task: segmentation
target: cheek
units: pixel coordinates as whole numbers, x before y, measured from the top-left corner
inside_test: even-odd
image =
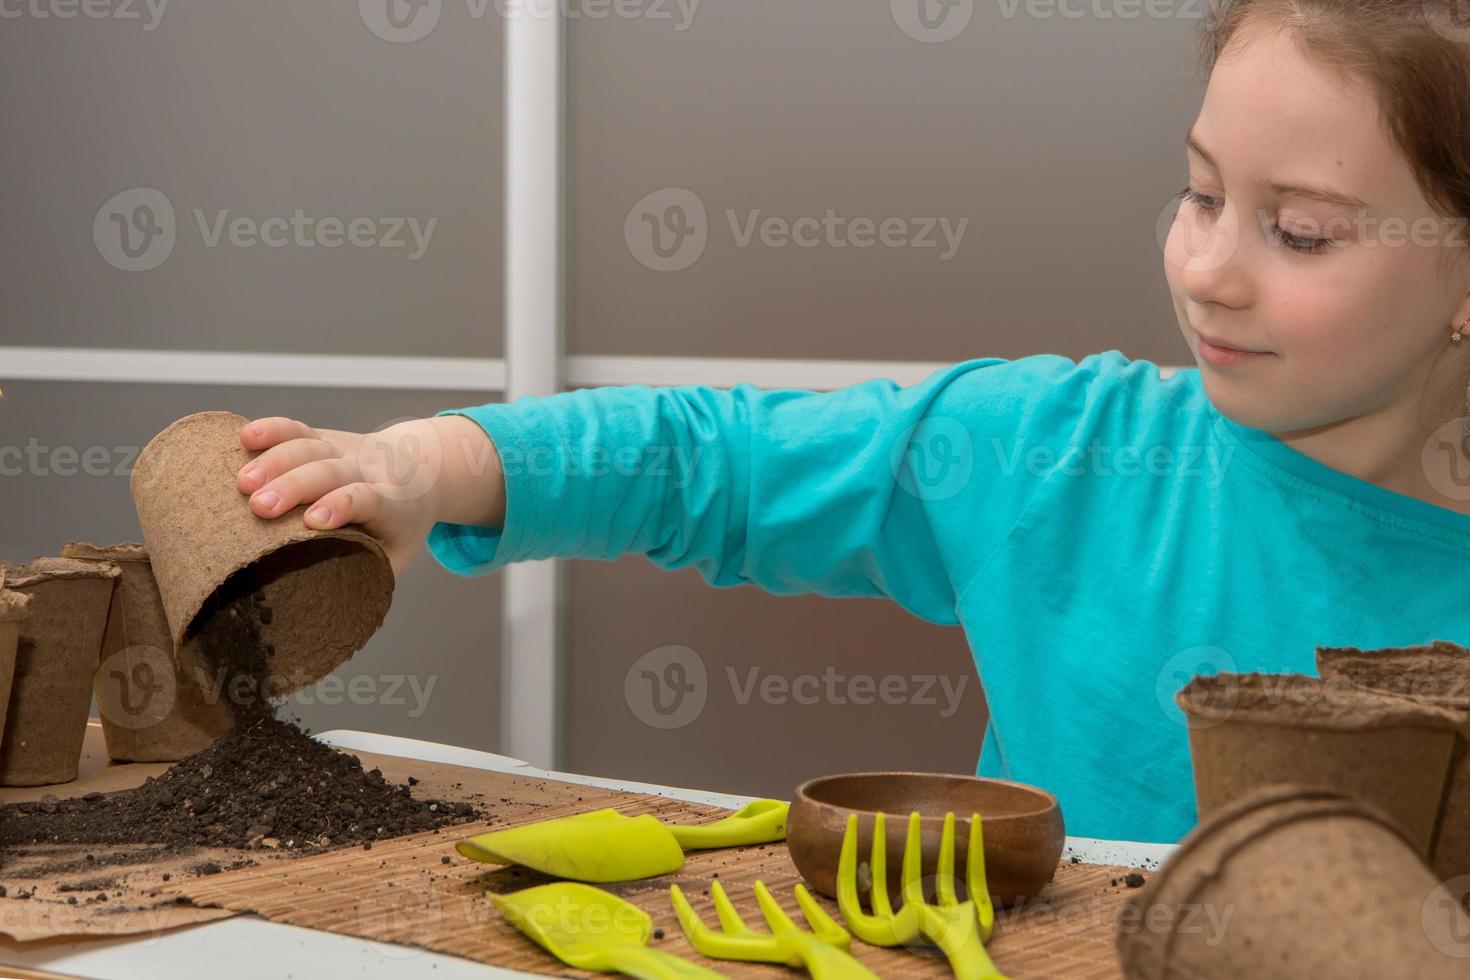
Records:
[[[1267,294],[1269,314],[1268,329],[1278,350],[1286,356],[1322,350],[1340,344],[1355,331],[1355,321],[1361,314],[1361,308],[1356,308],[1341,291],[1333,288],[1317,288],[1304,281],[1304,277],[1297,276],[1288,278]]]
[[[1312,274],[1298,266],[1279,277],[1269,294],[1269,334],[1291,379],[1312,390],[1326,383],[1339,388],[1372,387],[1372,379],[1384,373],[1396,373],[1399,362],[1415,353],[1400,330],[1393,329],[1409,312],[1403,300],[1368,270],[1341,268]]]
[[[1359,352],[1371,357],[1392,345],[1395,333],[1386,327],[1407,314],[1401,285],[1396,293],[1394,282],[1403,282],[1366,252],[1347,255],[1295,259],[1274,269],[1265,293],[1269,303],[1272,337],[1284,352],[1352,355]]]

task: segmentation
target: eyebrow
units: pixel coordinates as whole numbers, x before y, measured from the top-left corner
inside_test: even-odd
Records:
[[[1301,198],[1355,210],[1369,210],[1369,205],[1361,199],[1334,191],[1328,188],[1310,185],[1269,182],[1266,186],[1278,196]],[[1186,145],[1193,150],[1216,170],[1220,169],[1212,155],[1204,148],[1191,129],[1186,135]]]

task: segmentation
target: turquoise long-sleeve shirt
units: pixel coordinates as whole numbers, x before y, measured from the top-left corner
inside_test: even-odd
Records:
[[[1156,366],[1109,351],[1076,361],[1054,355],[964,361],[909,387],[878,380],[827,393],[788,389],[631,386],[594,389],[455,410],[481,424],[503,456],[508,501],[503,529],[440,524],[429,535],[432,554],[456,574],[482,574],[516,561],[553,557],[608,560],[638,552],[665,569],[693,566],[714,586],[756,585],[773,593],[890,598],[926,621],[964,628],[991,710],[977,772],[1044,786],[1059,796],[1070,835],[1167,843],[1180,839],[1196,822],[1187,732],[1172,695],[1194,674],[1222,670],[1312,673],[1316,645],[1374,647],[1470,638],[1470,517],[1373,485],[1319,464],[1268,434],[1241,427],[1213,409],[1193,368],[1162,379]]]

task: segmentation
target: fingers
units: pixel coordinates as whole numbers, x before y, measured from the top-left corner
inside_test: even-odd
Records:
[[[319,433],[304,423],[286,417],[267,417],[246,422],[242,427],[240,434],[241,443],[245,448],[253,450],[263,450],[293,439],[313,439],[321,437]]]
[[[315,500],[330,492],[353,482],[357,476],[355,462],[337,457],[310,461],[288,470],[252,494],[250,502],[251,511],[261,518],[274,518],[302,503]]]
[[[341,454],[330,442],[317,438],[297,438],[273,446],[245,464],[237,473],[237,488],[244,493],[254,493],[289,471],[314,461],[337,457]]]
[[[317,529],[333,529],[349,523],[368,526],[382,515],[383,503],[381,496],[371,484],[359,482],[336,488],[325,494],[306,512],[305,519],[307,526]]]
[[[422,543],[422,535],[411,530],[408,525],[407,502],[383,496],[375,485],[364,481],[341,487],[326,494],[306,511],[304,520],[308,527],[320,530],[334,529],[350,523],[359,526],[379,540],[386,552],[396,576],[401,575]]]

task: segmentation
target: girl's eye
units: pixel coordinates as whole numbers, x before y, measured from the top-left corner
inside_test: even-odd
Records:
[[[1295,235],[1282,229],[1279,225],[1273,225],[1268,232],[1275,241],[1295,251],[1307,254],[1316,254],[1324,251],[1332,245],[1332,239],[1309,238]]]
[[[1187,187],[1174,196],[1179,199],[1184,200],[1207,213],[1213,213],[1219,210],[1223,202],[1218,198],[1205,195]]]
[[[1278,224],[1273,224],[1267,232],[1275,242],[1301,254],[1317,254],[1325,251],[1333,245],[1333,239],[1312,238],[1295,235],[1282,229]],[[1223,203],[1220,198],[1205,195],[1187,187],[1174,196],[1188,202],[1206,214],[1213,214],[1221,209]]]

